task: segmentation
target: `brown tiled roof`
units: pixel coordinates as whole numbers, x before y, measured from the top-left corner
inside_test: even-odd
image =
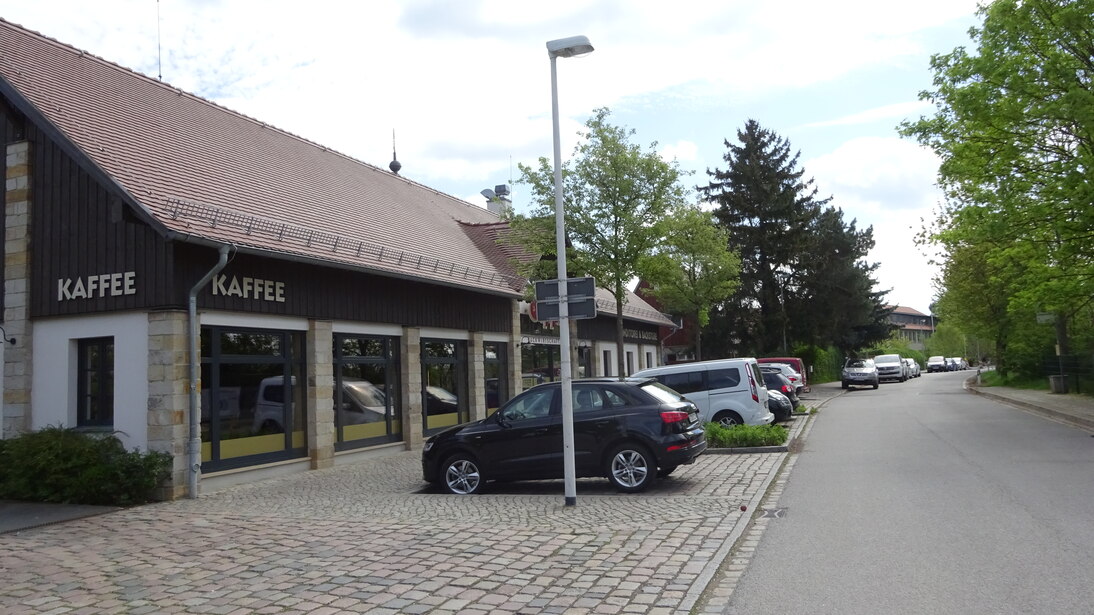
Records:
[[[624,318],[641,321],[662,326],[674,326],[674,322],[633,292],[626,290],[627,299],[623,309]],[[618,304],[611,292],[597,287],[596,296],[597,305],[599,313],[618,314]]]
[[[525,282],[489,257],[461,227],[460,223],[483,224],[497,223],[496,214],[334,151],[0,19],[0,84],[17,107],[48,130],[56,130],[120,187],[124,194],[175,238],[230,243],[242,250],[294,258],[509,295],[518,295]]]
[[[887,308],[891,308],[893,314],[899,314],[917,316],[928,316],[924,314],[913,308],[905,306],[886,306]]]
[[[493,223],[473,225],[468,223],[464,225],[465,230],[477,245],[498,268],[516,275],[513,262],[530,262],[539,258],[524,250],[513,241],[498,241],[513,230],[506,221]],[[627,319],[667,326],[672,326],[674,322],[633,292],[627,291],[627,300],[623,310],[623,316]],[[611,292],[598,287],[595,292],[598,313],[614,315],[618,313],[618,304]]]

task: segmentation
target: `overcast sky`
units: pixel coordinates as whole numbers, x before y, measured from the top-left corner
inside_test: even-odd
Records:
[[[483,206],[480,190],[517,179],[516,165],[552,155],[550,67],[544,42],[582,33],[597,49],[587,57],[558,60],[563,157],[570,157],[578,130],[597,107],[611,108],[610,122],[635,129],[634,142],[656,148],[691,172],[687,186],[707,183],[706,169],[725,168],[725,144],[751,118],[789,140],[807,177],[860,228],[874,227],[879,288],[891,290],[888,302],[929,312],[935,269],[913,239],[938,202],[935,156],[895,133],[900,121],[932,112],[917,96],[931,85],[930,55],[972,45],[966,31],[977,24],[975,0],[832,0],[607,1],[433,0],[372,1],[122,0],[3,1],[0,17],[107,59],[382,168],[391,161],[393,130],[403,176]],[[514,185],[514,204],[526,209],[527,194]]]

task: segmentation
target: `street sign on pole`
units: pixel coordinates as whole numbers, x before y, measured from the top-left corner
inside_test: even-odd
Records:
[[[566,278],[568,317],[572,319],[584,319],[595,318],[598,314],[596,305],[595,292],[595,279],[592,277]],[[562,300],[559,294],[559,280],[543,280],[535,282],[536,292],[536,321],[550,321],[559,320],[559,306]]]

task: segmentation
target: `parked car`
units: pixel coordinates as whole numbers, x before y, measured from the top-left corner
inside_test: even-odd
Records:
[[[801,403],[800,399],[796,394],[794,386],[783,374],[767,371],[761,370],[765,385],[769,393],[773,391],[779,392],[791,402],[793,408],[798,407]]]
[[[876,390],[879,386],[880,380],[877,368],[873,360],[869,359],[847,359],[843,368],[841,376],[842,389],[847,389],[852,386],[871,386]]]
[[[946,371],[946,359],[942,356],[930,356],[927,361],[927,372],[929,373]]]
[[[774,422],[782,422],[790,420],[794,407],[789,398],[777,390],[768,389],[768,407],[774,418]]]
[[[920,368],[918,363],[915,359],[911,358],[904,358],[903,360],[908,368],[908,378],[918,378],[920,375]]]
[[[873,361],[876,367],[878,373],[879,381],[892,380],[904,383],[907,379],[907,365],[903,362],[902,357],[898,354],[886,354],[873,357]]]
[[[354,378],[345,378],[342,382],[341,396],[336,399],[335,408],[338,414],[338,425],[356,425],[385,421],[387,413],[387,398],[382,388],[368,381]],[[257,393],[252,429],[252,434],[267,434],[284,432],[285,393],[283,376],[265,377],[260,383]],[[295,376],[290,382],[295,386],[296,382]]]
[[[796,386],[800,386],[802,391],[809,391],[807,370],[803,360],[796,357],[766,357],[757,359],[760,364],[773,363],[781,363],[789,365],[796,372],[800,375],[801,379],[800,383],[795,383]]]
[[[641,370],[633,376],[656,378],[660,382],[683,395],[698,406],[702,422],[718,422],[724,425],[764,425],[772,423],[774,418],[767,405],[767,390],[763,383],[763,376],[755,358],[736,358],[667,365]]]
[[[760,365],[761,372],[778,373],[786,377],[795,387],[795,393],[800,396],[804,391],[803,377],[788,364],[777,363],[765,363]]]
[[[574,456],[577,477],[603,476],[624,493],[647,489],[658,476],[666,476],[680,465],[692,463],[708,446],[697,406],[652,378],[601,378],[573,380]],[[451,427],[427,439],[422,452],[422,476],[427,482],[439,484],[447,492],[460,495],[480,493],[488,481],[563,478],[562,420],[559,382],[542,384],[522,392],[485,419]]]
[[[964,358],[958,357],[954,357],[946,359],[947,363],[947,371],[959,371],[964,370],[968,368],[968,363]]]

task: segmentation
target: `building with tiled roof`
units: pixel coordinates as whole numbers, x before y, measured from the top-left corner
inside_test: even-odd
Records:
[[[889,317],[890,323],[899,327],[895,332],[908,341],[911,348],[915,350],[923,350],[927,339],[935,330],[936,321],[934,315],[928,315],[906,306],[886,306],[892,310]]]
[[[0,130],[6,149],[3,327],[17,341],[4,346],[2,437],[55,424],[117,433],[128,447],[171,452],[176,463],[164,497],[174,497],[261,474],[322,468],[365,454],[420,447],[425,437],[452,424],[484,416],[518,391],[529,368],[553,370],[549,330],[521,315],[526,281],[511,266],[516,254],[495,241],[506,226],[494,213],[0,19]],[[627,324],[626,352],[635,354],[637,370],[658,358],[656,329],[664,317],[636,297],[623,308]],[[588,374],[603,374],[614,345],[615,332],[591,320],[575,335]],[[605,312],[614,313],[616,304],[598,295]]]

